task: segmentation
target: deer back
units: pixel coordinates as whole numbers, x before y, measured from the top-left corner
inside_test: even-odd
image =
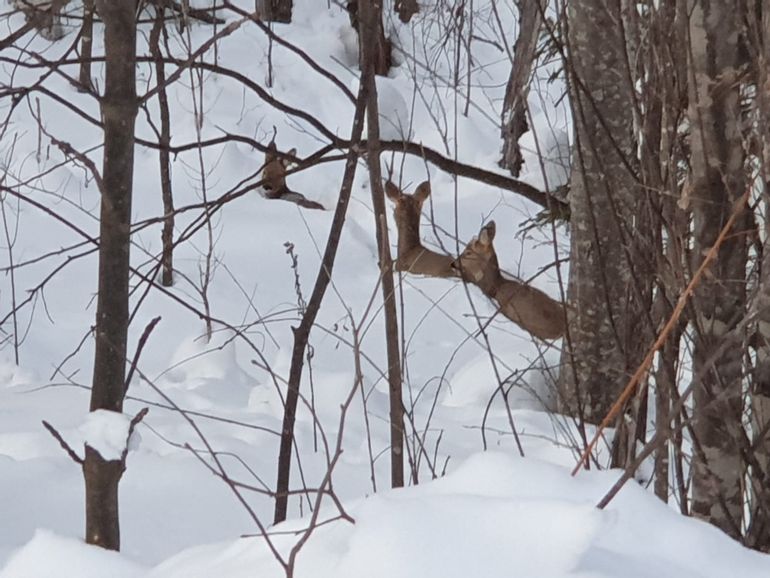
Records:
[[[385,185],[386,194],[394,203],[394,215],[398,232],[398,252],[395,264],[395,270],[416,274],[438,277],[458,277],[458,272],[452,268],[453,257],[438,253],[424,247],[420,238],[420,230],[421,212],[423,204],[431,192],[430,183],[426,181],[419,185],[412,195],[405,194],[389,180]]]
[[[482,228],[478,237],[473,238],[453,265],[462,275],[465,280],[474,284],[488,297],[496,301],[503,315],[536,337],[543,339],[555,339],[563,336],[566,331],[564,309],[561,303],[557,302],[541,291],[518,281],[504,278],[501,272],[493,243],[496,227],[494,221]]]

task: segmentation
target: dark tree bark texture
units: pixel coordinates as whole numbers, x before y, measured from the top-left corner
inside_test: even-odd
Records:
[[[364,39],[361,35],[361,26],[359,13],[361,0],[348,0],[346,6],[351,24],[358,34],[359,38],[359,61],[361,65],[368,59],[372,60],[374,64],[374,74],[383,76],[387,75],[392,63],[391,44],[385,35],[382,17],[382,0],[374,0],[373,5],[376,15],[371,24],[371,30]]]
[[[274,522],[279,523],[286,519],[288,508],[288,495],[291,470],[292,452],[294,444],[294,431],[305,352],[311,329],[314,323],[330,280],[348,207],[359,156],[358,148],[363,132],[365,107],[367,100],[366,87],[363,83],[360,85],[351,135],[351,147],[347,156],[340,192],[324,254],[308,304],[299,326],[294,329],[294,341],[281,434],[276,489],[276,501],[274,513]]]
[[[95,357],[90,409],[121,412],[125,393],[125,372],[129,310],[130,228],[134,157],[134,129],[137,106],[135,79],[136,47],[136,0],[97,0],[97,10],[104,25],[106,59],[105,92],[100,105],[104,127],[104,155],[101,197],[98,295],[97,300]],[[118,513],[118,486],[123,467],[122,461],[108,461],[87,445],[84,472],[86,488],[86,542],[117,551],[121,547]]]
[[[502,130],[503,148],[500,166],[509,170],[513,176],[519,176],[523,163],[523,158],[518,141],[529,129],[527,117],[527,99],[529,92],[529,84],[535,62],[537,44],[542,21],[541,14],[545,4],[544,0],[517,0],[519,33],[514,46],[512,67],[505,94],[502,117]]]
[[[157,78],[158,94],[160,113],[159,156],[161,184],[161,191],[164,214],[163,226],[161,236],[162,245],[161,264],[161,285],[168,287],[173,284],[173,254],[174,206],[171,173],[171,162],[169,150],[171,139],[171,128],[168,98],[165,86],[166,81],[165,66],[161,49],[160,39],[164,31],[164,9],[156,6],[156,18],[150,36],[150,50],[155,61],[155,69]]]
[[[404,448],[402,384],[395,292],[388,235],[385,196],[382,180],[380,158],[379,116],[375,76],[378,56],[377,41],[382,20],[381,4],[375,0],[359,0],[361,59],[362,80],[367,90],[367,158],[370,177],[370,185],[374,211],[384,308],[390,404],[391,476],[391,487],[402,487],[404,483]]]
[[[261,20],[269,22],[287,23],[291,23],[292,18],[293,4],[293,0],[255,0],[255,8]]]

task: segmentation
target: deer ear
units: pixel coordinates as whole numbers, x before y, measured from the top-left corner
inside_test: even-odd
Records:
[[[414,196],[417,200],[421,202],[425,201],[431,193],[431,186],[429,181],[425,181],[419,185],[415,191]]]
[[[390,181],[387,181],[384,186],[385,193],[392,201],[396,201],[400,198],[402,194],[399,188],[394,184]]]
[[[275,159],[277,150],[276,146],[274,141],[271,141],[268,145],[265,154],[265,162],[268,163]]]
[[[483,244],[488,246],[492,244],[496,233],[496,225],[494,221],[491,221],[481,229],[479,236],[479,241]]]
[[[285,157],[281,158],[281,162],[285,168],[289,168],[291,165],[296,164],[291,160]],[[287,156],[296,157],[296,152],[297,154],[296,148],[291,149],[285,153]]]

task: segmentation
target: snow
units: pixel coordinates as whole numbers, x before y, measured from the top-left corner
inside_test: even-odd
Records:
[[[285,576],[269,544],[286,560],[309,526],[309,499],[293,495],[287,523],[271,526],[278,442],[299,298],[294,287],[297,273],[304,301],[309,298],[331,221],[331,211],[303,211],[292,204],[266,200],[254,192],[228,203],[213,216],[212,249],[205,228],[177,248],[175,285],[164,294],[133,278],[132,311],[138,304],[128,340],[131,354],[149,320],[162,316],[141,355],[122,414],[88,411],[94,343],[89,334],[95,316],[96,256],[84,245],[82,235],[34,207],[7,197],[16,264],[71,246],[75,248],[16,269],[16,293],[22,299],[60,264],[66,264],[19,314],[24,333],[18,367],[8,340],[0,352],[0,578],[138,577],[161,578]],[[560,578],[769,576],[770,558],[745,549],[703,522],[685,518],[632,481],[602,512],[594,507],[620,475],[615,471],[569,473],[576,460],[577,434],[571,421],[553,413],[552,367],[559,361],[558,347],[533,342],[526,333],[498,315],[487,327],[491,358],[473,311],[485,322],[495,309],[479,292],[447,279],[399,277],[398,299],[404,338],[405,400],[411,416],[406,433],[420,479],[402,490],[389,490],[388,401],[374,223],[367,173],[359,169],[331,285],[312,335],[312,377],[306,370],[297,420],[292,489],[319,487],[339,436],[343,450],[332,474],[333,489],[351,523],[327,497],[322,501],[317,524],[296,556],[295,577],[452,578],[512,576]],[[399,67],[378,81],[383,138],[410,137],[449,156],[497,171],[499,107],[510,64],[492,43],[475,42],[469,116],[463,117],[465,82],[456,99],[451,85],[453,61],[444,51],[447,37],[435,21],[441,8],[430,6],[408,26],[389,20],[387,27],[411,55],[398,54]],[[405,187],[430,178],[433,192],[425,206],[422,238],[453,253],[491,217],[498,223],[496,247],[502,266],[528,280],[555,257],[548,229],[518,236],[519,225],[540,209],[517,196],[463,178],[457,181],[416,157],[387,156]],[[30,108],[19,106],[14,113],[14,150],[2,149],[9,185],[32,178],[26,193],[92,236],[98,232],[99,195],[82,168],[67,163],[54,146],[38,155],[38,126]],[[307,157],[323,145],[315,129],[274,110],[230,80],[205,74],[202,139],[230,132],[268,143],[276,126],[278,147]],[[124,450],[130,419],[146,406],[150,411],[137,426],[121,484],[121,554],[83,545],[83,474],[40,423],[45,419],[79,453],[86,441],[107,459],[118,459]],[[355,93],[357,49],[345,13],[335,3],[320,10],[315,0],[295,0],[295,23],[273,29],[311,54]],[[353,106],[332,83],[309,70],[296,56],[276,45],[273,49],[275,98],[310,112],[336,134],[349,135]],[[525,142],[525,180],[536,186],[563,184],[570,131],[559,85],[541,84],[531,98],[539,146],[549,160],[540,175],[533,139]],[[240,142],[203,150],[208,199],[217,198],[260,167],[264,156]],[[266,79],[267,43],[259,29],[247,24],[218,44],[218,59],[261,84]],[[41,96],[41,113],[46,131],[101,162],[100,132],[57,104]],[[136,147],[134,223],[162,215],[156,151]],[[343,163],[324,163],[288,177],[289,186],[328,207],[336,205]],[[197,150],[171,158],[176,207],[202,202]],[[171,88],[173,144],[192,143],[196,137],[189,74]],[[160,245],[160,227],[150,226],[134,234],[133,265],[147,274]],[[99,118],[98,106],[55,75],[46,80],[52,89]],[[254,488],[241,496],[268,530],[269,542],[218,471],[211,450],[230,478]],[[199,47],[211,34],[211,27],[195,24],[182,36],[173,31],[170,44],[183,58],[185,41]],[[210,251],[214,270],[207,296],[213,318],[211,340],[206,340],[201,272]],[[558,295],[557,275],[551,268],[532,283],[553,296]],[[38,38],[30,45],[53,60],[65,47]],[[340,431],[340,405],[356,386],[356,364],[363,373]],[[193,209],[177,216],[177,237],[201,214]],[[37,81],[37,71],[14,69],[14,85]],[[155,138],[144,111],[136,121],[140,137]],[[497,25],[478,16],[476,33],[493,35]],[[153,72],[141,69],[139,92],[153,86]],[[515,423],[526,457],[518,457],[509,422]],[[12,288],[7,274],[0,281],[4,309]],[[510,416],[499,393],[498,377],[509,390]],[[293,271],[285,243],[292,242],[299,263]],[[500,10],[504,30],[514,29],[511,13]],[[563,230],[556,240],[561,257],[567,253]],[[100,51],[101,35],[97,25],[94,48]],[[391,243],[395,246],[396,229],[390,218]],[[434,77],[419,64],[430,61]]]
[[[610,472],[589,472],[574,480],[565,468],[531,458],[520,458],[498,452],[474,453],[451,474],[434,482],[353,501],[345,510],[356,522],[340,520],[317,527],[296,559],[295,576],[325,578],[389,577],[416,578],[439,576],[449,578],[526,576],[530,578],[600,578],[616,576],[675,578],[721,578],[732,575],[740,568],[740,576],[750,578],[767,576],[768,557],[744,549],[707,524],[679,516],[633,484],[613,506],[602,512],[591,504],[616,475]],[[283,576],[283,570],[261,536],[251,537],[188,549],[151,568],[144,568],[126,557],[41,530],[10,559],[0,578],[79,576],[102,576],[160,578],[249,577],[257,570],[262,577]],[[285,560],[305,525],[297,519],[277,526],[270,530],[270,540]]]
[[[138,447],[141,435],[133,431],[129,439],[129,429],[132,418],[122,413],[104,410],[96,410],[87,414],[84,424],[77,429],[83,437],[83,443],[89,446],[98,452],[105,461],[121,460],[124,450],[128,449],[132,450]]]
[[[86,545],[82,541],[58,536],[46,530],[38,530],[33,537],[21,550],[17,552],[0,573],[1,578],[59,578],[63,576],[76,576],[80,578],[139,578],[146,575],[146,569],[115,552],[105,550],[98,547]]]

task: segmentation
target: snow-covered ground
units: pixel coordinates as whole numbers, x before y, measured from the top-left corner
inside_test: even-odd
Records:
[[[479,292],[452,280],[402,277],[398,296],[403,334],[409,447],[420,483],[389,491],[388,402],[373,215],[365,167],[359,169],[333,278],[312,337],[311,371],[303,381],[292,489],[319,487],[341,435],[342,453],[332,472],[333,491],[342,503],[311,493],[292,496],[289,522],[271,527],[273,502],[264,492],[274,488],[282,405],[299,302],[287,242],[298,259],[296,270],[303,299],[309,298],[331,220],[331,211],[307,211],[251,193],[229,203],[213,216],[210,237],[205,227],[176,251],[177,280],[168,293],[133,278],[131,353],[151,318],[162,317],[142,354],[122,419],[88,416],[97,259],[82,234],[97,235],[99,199],[96,187],[81,165],[66,164],[52,137],[87,153],[100,166],[100,132],[58,102],[41,95],[39,132],[37,104],[18,106],[2,143],[7,186],[31,179],[23,193],[67,220],[74,228],[31,205],[6,196],[4,204],[13,244],[0,250],[3,268],[14,259],[16,300],[32,299],[19,313],[20,363],[16,366],[11,340],[0,352],[0,578],[282,576],[290,559],[297,576],[481,577],[684,577],[769,576],[770,558],[742,548],[706,524],[682,517],[633,482],[602,512],[593,507],[618,478],[618,472],[582,472],[573,479],[575,433],[570,421],[543,410],[553,406],[549,371],[559,354],[499,317],[488,328],[491,356],[473,311],[485,320],[494,310]],[[409,25],[387,22],[403,50],[389,78],[378,79],[384,138],[408,137],[465,162],[496,170],[499,108],[510,65],[493,14],[483,5],[475,18],[476,34],[497,42],[474,42],[470,84],[463,63],[458,92],[447,84],[454,78],[453,43],[439,25],[444,8],[428,8]],[[408,192],[429,177],[434,191],[425,209],[423,240],[456,251],[455,230],[463,244],[492,216],[498,224],[496,246],[502,266],[527,280],[555,259],[548,229],[517,236],[520,224],[539,210],[519,196],[445,174],[416,158],[385,157]],[[306,157],[325,144],[312,127],[275,110],[233,81],[207,72],[182,75],[171,91],[173,145],[196,142],[195,110],[202,110],[201,140],[235,133],[268,143],[276,127],[278,147]],[[83,545],[83,474],[40,423],[46,420],[79,452],[85,439],[109,455],[120,455],[129,419],[146,406],[150,411],[135,431],[121,487],[121,554]],[[264,156],[242,142],[174,156],[172,166],[176,207],[198,204],[204,196],[214,200],[260,168]],[[313,0],[295,0],[295,22],[274,30],[309,53],[355,92],[357,49],[344,11]],[[310,113],[343,138],[349,134],[353,107],[339,89],[281,46],[273,46],[274,98]],[[525,138],[529,151],[526,180],[537,186],[562,184],[568,130],[560,86],[541,84],[531,97],[536,131]],[[267,38],[254,25],[244,25],[206,55],[264,85],[267,75]],[[157,151],[139,146],[136,155],[134,223],[162,215]],[[336,203],[343,163],[323,163],[289,177],[289,186],[330,208]],[[158,226],[137,228],[132,256],[135,267],[148,274],[161,245]],[[49,89],[98,119],[98,106],[55,75],[45,80]],[[178,56],[210,39],[213,28],[197,24],[169,41]],[[206,294],[214,322],[211,342],[205,341],[201,280],[209,252],[212,272]],[[4,84],[31,84],[42,73],[3,65]],[[39,38],[30,45],[52,61],[72,43],[72,34],[52,46]],[[253,517],[226,482],[212,473],[210,449],[240,489]],[[9,312],[13,287],[9,274],[0,278],[0,313]],[[532,281],[556,297],[559,293],[554,268]],[[498,378],[512,385],[509,417],[498,391]],[[193,209],[178,215],[177,236],[201,213]],[[136,121],[140,138],[155,138],[143,110]],[[151,68],[140,69],[140,94],[155,84]],[[516,29],[510,9],[499,9],[503,31]],[[527,457],[519,458],[509,422],[513,421]],[[537,147],[549,158],[543,175],[533,153]],[[30,294],[59,264],[64,267],[41,288]],[[341,431],[340,406],[352,392]],[[145,52],[149,28],[143,26],[139,46]],[[356,381],[356,363],[362,365],[362,385]],[[564,257],[565,236],[556,240]],[[269,529],[264,537],[254,517]],[[148,110],[157,122],[156,102]],[[13,332],[10,318],[1,329]]]

